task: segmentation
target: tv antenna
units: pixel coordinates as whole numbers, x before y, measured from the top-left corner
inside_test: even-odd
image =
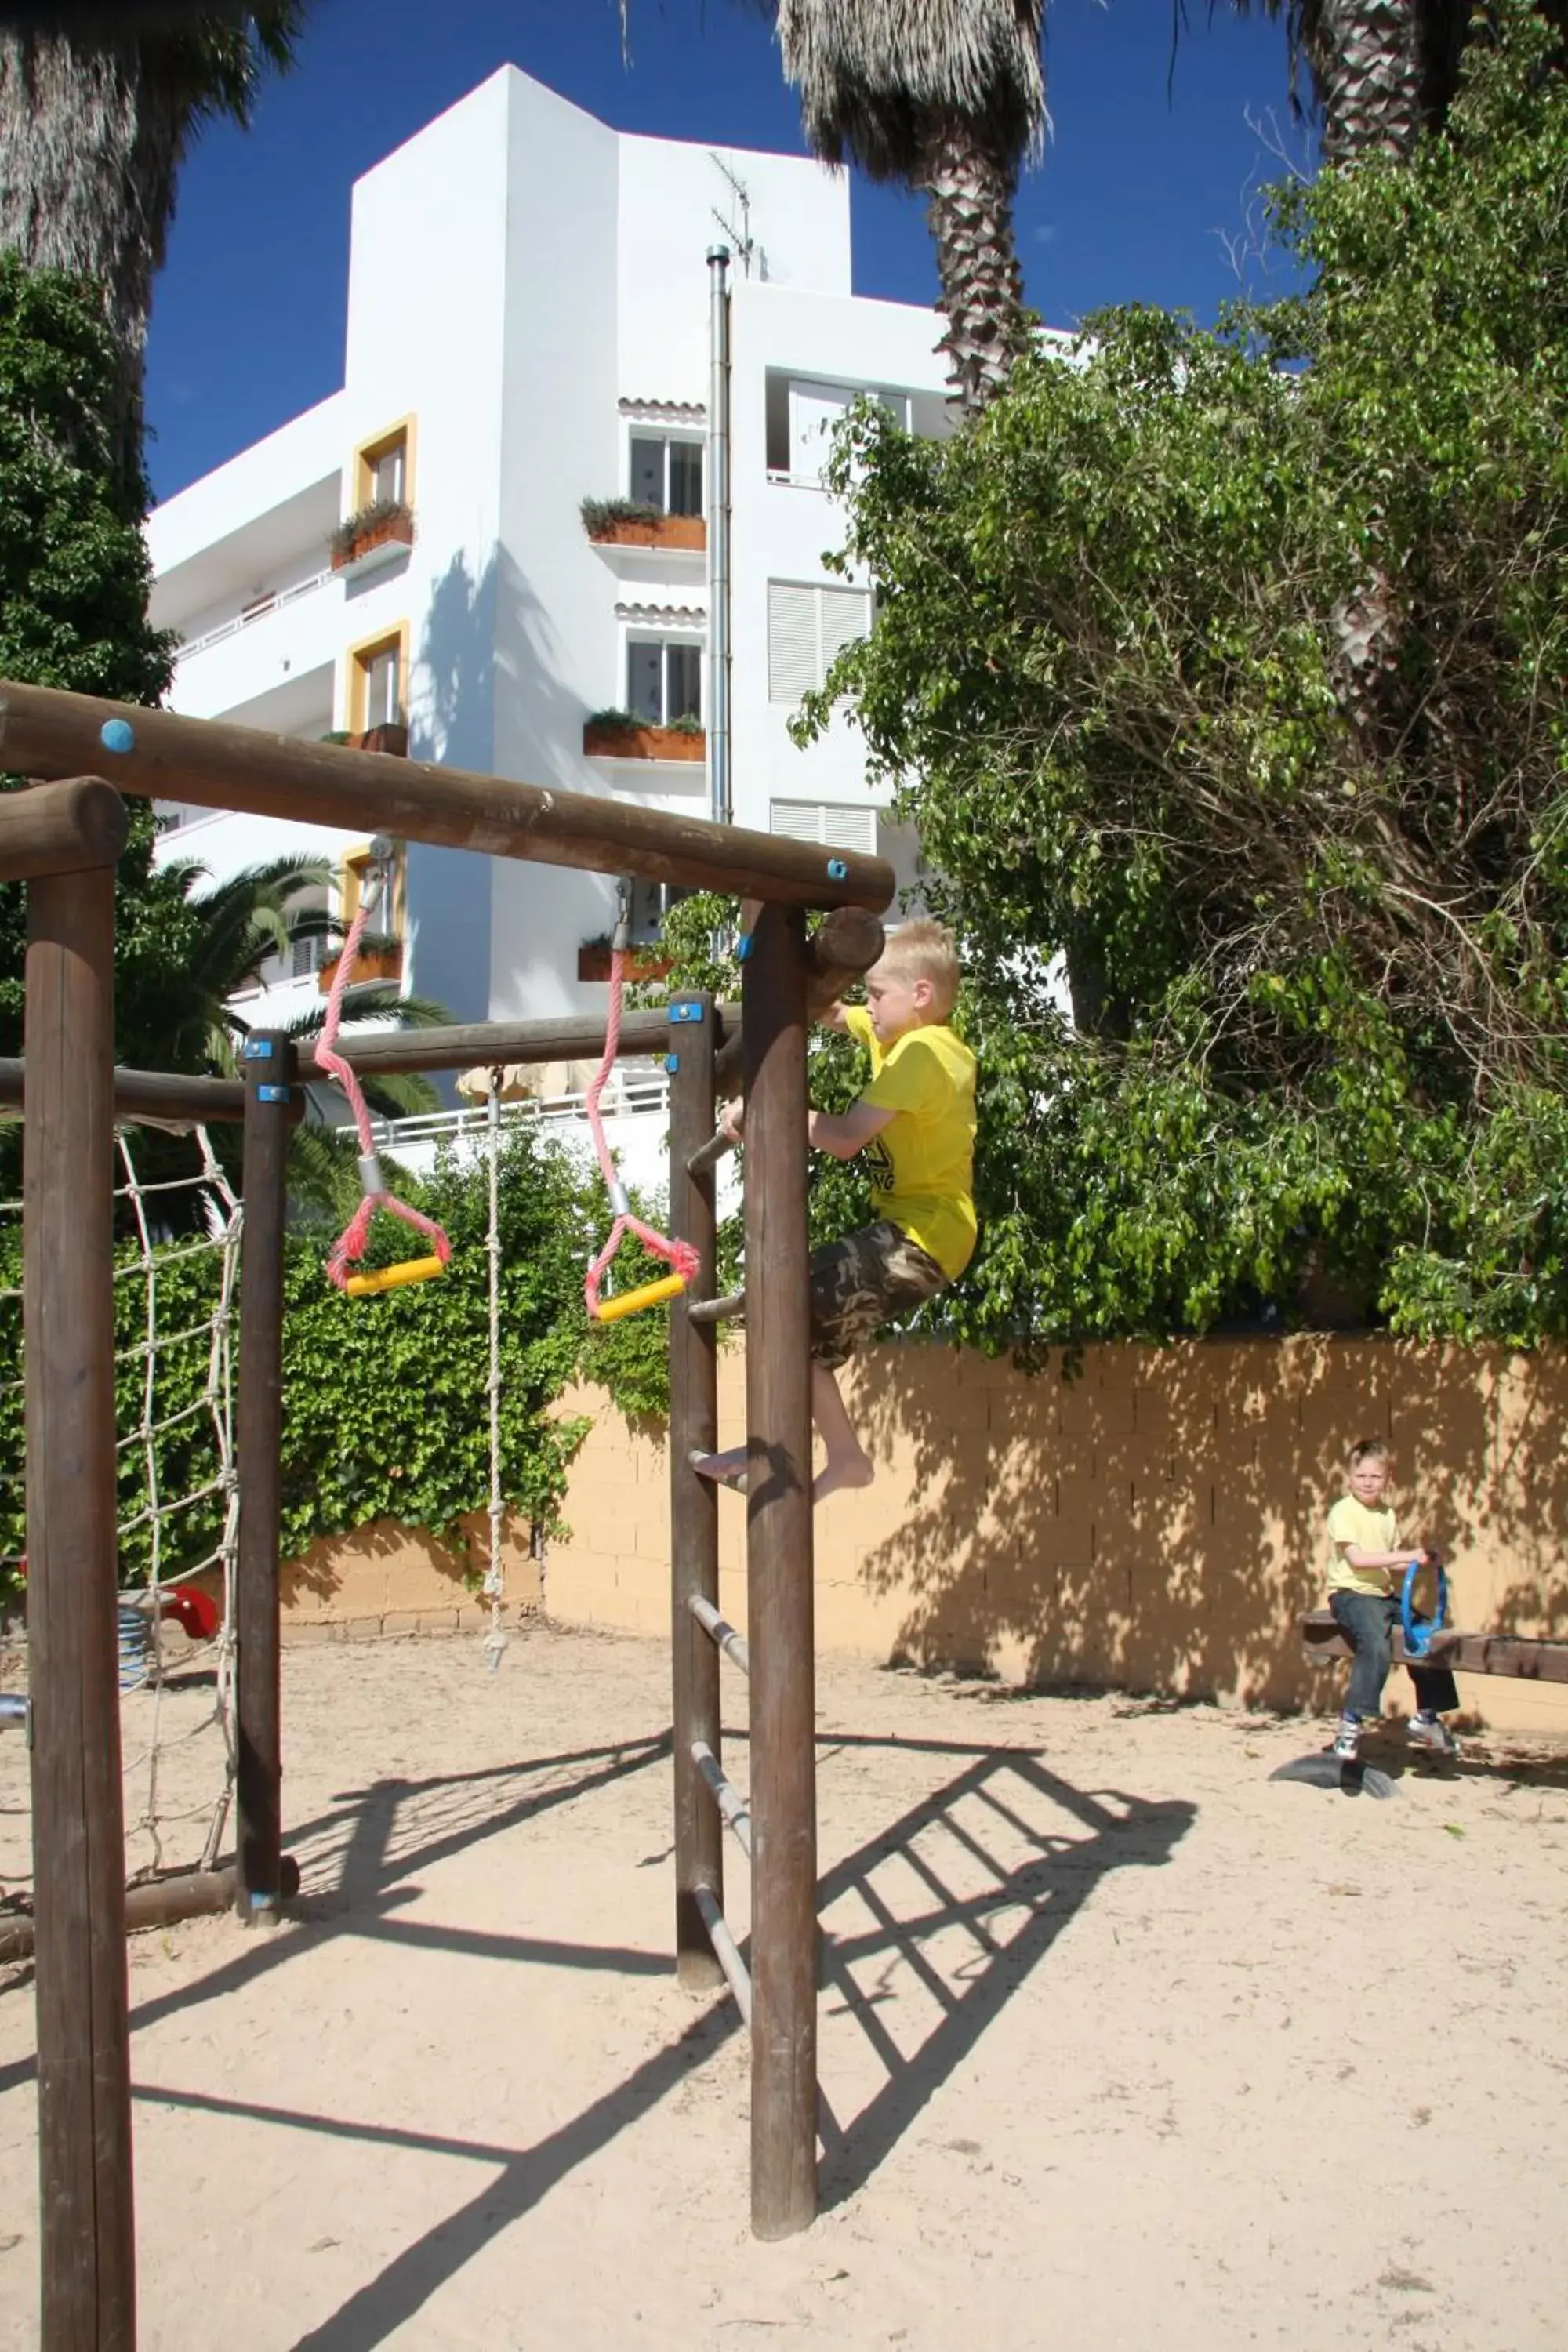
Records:
[[[740,260],[743,274],[750,278],[753,256],[757,261],[759,277],[765,281],[767,276],[765,253],[752,237],[750,226],[751,200],[747,186],[728,165],[718,152],[710,150],[710,159],[727,184],[731,193],[733,208],[739,215],[739,222],[717,206],[711,207],[712,216],[725,233]]]

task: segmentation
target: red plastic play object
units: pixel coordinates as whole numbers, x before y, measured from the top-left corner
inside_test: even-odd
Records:
[[[175,1618],[191,1641],[210,1640],[218,1631],[219,1611],[214,1597],[203,1589],[189,1585],[173,1587],[162,1599],[160,1614]]]

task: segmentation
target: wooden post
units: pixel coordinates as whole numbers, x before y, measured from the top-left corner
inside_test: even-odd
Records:
[[[281,1899],[281,1810],[279,1556],[283,1279],[287,1153],[293,1106],[294,1048],[283,1032],[261,1031],[247,1038],[239,1362],[237,1446],[240,1492],[237,1567],[237,1911],[247,1922],[275,1917]]]
[[[24,1213],[28,1650],[32,1729],[43,2352],[132,2352],[135,2339],[135,2287],[121,1773],[115,1608],[117,1580],[112,1267],[114,868],[111,862],[30,883],[26,979]]]
[[[721,1667],[718,1651],[690,1612],[693,1595],[716,1607],[719,1595],[718,1494],[712,1483],[692,1471],[689,1454],[713,1450],[717,1443],[717,1353],[715,1328],[693,1319],[689,1294],[673,1303],[670,1319],[670,1408],[669,1427],[677,1965],[680,1983],[692,1992],[710,1990],[722,1976],[696,1895],[705,1886],[721,1909],[723,1892],[723,1830],[714,1808],[705,1798],[691,1752],[695,1741],[721,1755]],[[695,1295],[706,1297],[715,1280],[716,1185],[711,1169],[693,1175],[687,1162],[714,1129],[715,1005],[710,994],[680,997],[669,1008],[669,1199],[672,1233],[696,1247],[701,1263]]]
[[[806,1202],[806,956],[802,916],[772,905],[757,912],[742,973],[745,1060],[749,1626],[753,1834],[752,1972],[752,2222],[757,2237],[776,2240],[807,2227],[816,2214],[816,1923],[813,1530]]]

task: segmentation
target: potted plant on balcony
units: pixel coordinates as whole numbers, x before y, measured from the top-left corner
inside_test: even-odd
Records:
[[[401,940],[394,937],[367,934],[362,941],[354,966],[351,992],[367,984],[401,982],[405,950]],[[341,950],[319,968],[318,984],[321,994],[330,993],[342,959]]]
[[[361,732],[334,730],[321,735],[318,740],[326,744],[384,753],[391,756],[408,757],[408,728],[404,722],[384,722]]]
[[[415,537],[415,520],[412,509],[403,500],[383,499],[371,501],[345,519],[329,539],[331,569],[342,571],[378,548],[388,545],[411,547]]]
[[[607,982],[611,977],[613,950],[612,934],[605,931],[581,942],[577,957],[577,976],[580,982]],[[672,968],[671,959],[653,948],[632,948],[625,977],[637,982],[655,981],[665,977]]]
[[[650,547],[669,550],[701,551],[708,542],[704,517],[672,515],[647,502],[624,499],[602,499],[584,498],[580,511],[588,539],[599,544]]]
[[[687,715],[666,726],[648,724],[626,710],[613,708],[591,713],[584,722],[584,749],[585,755],[612,758],[689,761],[701,761],[705,751],[705,732],[699,719]]]

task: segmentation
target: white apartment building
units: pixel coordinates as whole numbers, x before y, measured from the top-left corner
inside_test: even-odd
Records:
[[[729,601],[731,809],[735,822],[913,860],[867,783],[859,738],[847,721],[805,752],[790,743],[786,723],[838,646],[870,625],[871,593],[823,569],[840,528],[818,479],[826,428],[854,393],[874,389],[922,433],[948,429],[935,313],[852,296],[848,183],[808,161],[622,135],[509,68],[437,120],[354,186],[343,389],[166,502],[150,519],[157,622],[183,638],[172,702],[178,711],[309,738],[404,726],[411,756],[689,814],[710,812],[711,362],[710,247],[729,246]],[[409,844],[402,855],[395,908],[405,987],[444,1003],[457,1020],[531,1018],[604,1007],[593,954],[616,919],[615,879]],[[367,843],[331,829],[167,807],[161,855],[196,858],[216,876],[292,851],[329,859],[350,902]],[[379,498],[407,507],[413,522],[333,568],[327,543],[342,520]],[[582,501],[636,499],[668,517],[629,545],[588,536]],[[283,1019],[320,988],[313,956],[303,953],[247,1015]],[[641,722],[635,736],[589,728],[593,714],[620,709]]]

